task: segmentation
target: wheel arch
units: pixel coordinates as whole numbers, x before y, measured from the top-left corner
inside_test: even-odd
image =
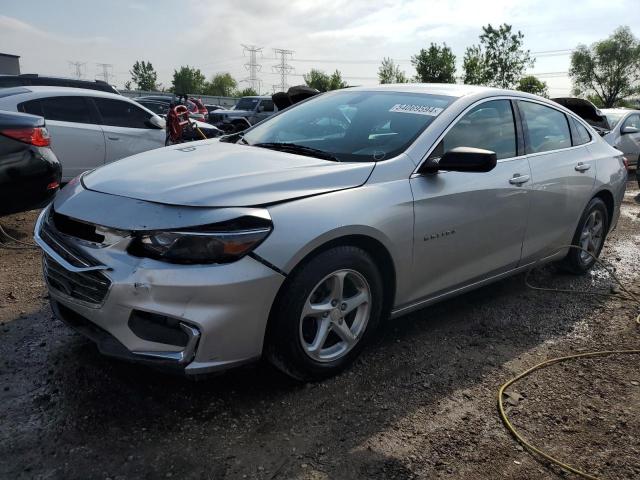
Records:
[[[334,247],[343,246],[352,246],[361,248],[371,256],[379,267],[383,283],[383,318],[389,315],[393,307],[395,299],[397,285],[396,278],[396,267],[392,255],[385,245],[379,240],[371,236],[360,233],[355,233],[339,236],[328,240],[321,244],[316,246],[302,257],[289,272],[286,279],[280,287],[271,306],[265,332],[265,340],[270,331],[270,327],[274,313],[283,293],[289,284],[289,279],[301,268],[313,258],[319,254]]]

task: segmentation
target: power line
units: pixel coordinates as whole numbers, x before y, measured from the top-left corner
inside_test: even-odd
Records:
[[[74,72],[73,74],[75,79],[82,79],[83,77],[83,69],[86,65],[86,62],[74,61],[69,61],[69,66],[74,68]]]
[[[287,83],[287,75],[292,73],[295,68],[287,63],[287,58],[291,59],[294,52],[292,50],[282,49],[273,49],[277,59],[279,55],[280,63],[272,67],[274,71],[280,75],[280,85],[274,85],[274,91],[279,88],[279,91],[286,91],[288,86]]]
[[[96,63],[97,66],[102,68],[102,73],[95,76],[101,76],[104,81],[109,84],[111,84],[110,79],[111,75],[112,75],[110,71],[108,70],[113,68],[113,64],[100,63]]]
[[[260,94],[262,81],[258,78],[257,73],[261,71],[262,65],[257,62],[257,55],[259,52],[262,56],[262,47],[258,47],[254,45],[248,45],[242,44],[243,50],[243,55],[247,52],[249,52],[249,62],[244,65],[249,72],[249,77],[243,80],[249,83],[251,88]]]

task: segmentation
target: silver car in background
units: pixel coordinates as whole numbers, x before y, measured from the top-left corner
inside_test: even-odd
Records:
[[[604,138],[608,143],[623,152],[629,163],[629,168],[636,169],[640,158],[640,111],[628,109],[601,109],[602,113],[606,116],[611,130]]]
[[[240,134],[141,154],[101,168],[73,180],[38,218],[34,237],[44,252],[44,271],[55,315],[94,340],[104,354],[196,374],[217,371],[265,357],[290,376],[307,381],[332,375],[346,367],[361,351],[379,323],[525,270],[535,262],[562,261],[567,270],[584,275],[595,263],[588,253],[562,246],[578,244],[597,257],[608,233],[616,225],[627,179],[621,153],[608,145],[586,123],[558,104],[521,92],[460,85],[413,85],[345,89],[316,96],[282,112]]]

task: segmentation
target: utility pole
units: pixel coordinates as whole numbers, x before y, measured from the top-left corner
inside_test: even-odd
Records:
[[[262,65],[257,62],[257,55],[258,53],[262,54],[262,47],[258,47],[254,45],[248,45],[242,44],[243,48],[243,55],[247,52],[249,52],[249,62],[244,65],[249,72],[249,77],[243,80],[249,83],[250,87],[258,93],[260,93],[262,81],[258,78],[257,73],[261,71]]]
[[[82,79],[83,77],[83,69],[86,65],[86,62],[74,61],[69,61],[69,66],[74,68],[74,77],[77,79]]]
[[[109,84],[111,84],[110,80],[111,74],[109,70],[113,68],[113,64],[100,63],[96,63],[97,66],[102,68],[102,73],[97,75],[97,76],[101,76],[104,81]]]
[[[272,67],[275,72],[280,74],[280,84],[273,86],[275,91],[279,90],[280,91],[286,92],[288,86],[287,83],[287,75],[294,71],[294,67],[287,63],[287,59],[291,57],[294,52],[292,50],[282,49],[274,49],[275,56],[280,58],[280,63]]]

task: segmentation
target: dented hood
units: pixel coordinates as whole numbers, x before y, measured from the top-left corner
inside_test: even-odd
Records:
[[[82,177],[84,187],[94,191],[164,204],[215,207],[248,206],[263,205],[362,185],[366,181],[374,167],[374,163],[341,163],[254,147],[220,142],[212,140],[157,149],[123,159],[100,168]]]

